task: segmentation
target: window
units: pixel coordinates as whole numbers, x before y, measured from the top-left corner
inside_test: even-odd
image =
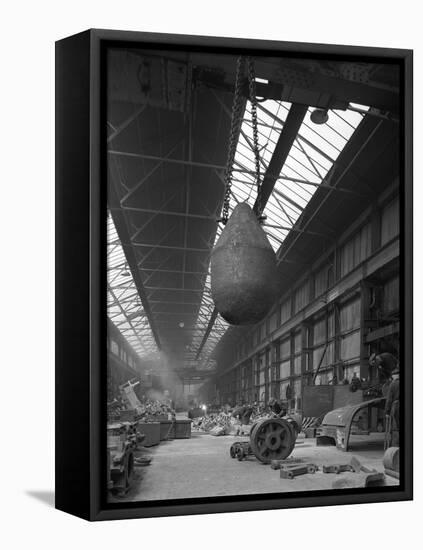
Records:
[[[341,332],[345,332],[350,330],[356,328],[360,327],[361,309],[360,298],[344,305],[340,309],[340,328]]]
[[[383,290],[383,308],[385,313],[389,313],[398,311],[399,307],[399,298],[400,300],[399,291],[399,276],[385,283]]]
[[[288,378],[290,375],[290,367],[291,363],[289,359],[288,361],[281,362],[280,369],[280,377],[281,379]]]
[[[360,330],[341,338],[340,345],[340,355],[342,360],[346,360],[355,359],[360,357]]]
[[[368,257],[371,253],[371,224],[367,224],[359,231],[341,248],[340,259],[340,271],[341,277],[346,275]]]
[[[360,366],[358,364],[354,365],[348,366],[344,368],[344,378],[351,382],[351,381],[353,377],[354,373],[359,377],[360,375]]]
[[[301,330],[298,330],[294,335],[294,352],[297,353],[301,351],[302,349],[302,335]]]
[[[301,397],[301,393],[302,387],[301,382],[301,378],[296,378],[298,379],[293,380],[291,384],[292,389],[292,393],[293,397]]]
[[[282,303],[281,308],[281,324],[282,324],[290,319],[291,315],[291,300],[289,299]]]
[[[382,213],[381,230],[381,242],[382,246],[388,242],[399,234],[399,199],[397,198],[385,207]]]
[[[280,342],[279,349],[279,353],[280,359],[285,359],[289,357],[290,357],[290,350],[291,344],[289,336],[288,338],[287,338]]]
[[[286,393],[289,383],[290,382],[286,381],[284,382],[280,382],[280,397],[282,400],[286,400]]]
[[[265,354],[261,354],[259,358],[259,365],[260,370],[259,375],[259,384],[262,385],[265,383],[265,367],[266,369],[265,362]]]
[[[277,329],[277,312],[274,312],[271,316],[269,320],[269,331],[270,333]]]
[[[315,322],[314,327],[314,345],[316,345],[326,341],[327,337],[327,324],[326,317],[323,317]]]
[[[294,302],[294,312],[296,313],[302,309],[308,304],[310,297],[310,285],[308,281],[300,287],[295,293]]]
[[[313,349],[313,368],[316,369],[320,366],[323,368],[334,363],[334,343],[332,342],[326,346],[326,344],[317,348]]]
[[[325,265],[323,268],[316,272],[314,282],[314,288],[315,298],[321,295],[328,290],[328,289],[333,283],[333,265],[331,264],[329,265]]]
[[[111,339],[110,342],[110,349],[112,353],[118,356],[119,356],[119,346],[117,342],[113,339]]]
[[[296,375],[300,375],[301,373],[302,359],[301,355],[299,355],[294,358],[294,374]]]

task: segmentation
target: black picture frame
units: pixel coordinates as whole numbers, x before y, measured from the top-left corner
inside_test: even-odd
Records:
[[[412,50],[283,42],[92,29],[59,41],[56,45],[56,423],[56,508],[88,520],[101,520],[332,505],[408,500],[412,499],[413,469],[412,456],[412,331],[412,66]],[[210,50],[222,52],[252,52],[306,56],[372,60],[398,63],[401,67],[402,141],[401,175],[402,179],[401,214],[402,323],[401,328],[402,353],[401,362],[407,366],[407,376],[402,384],[402,416],[405,428],[402,432],[401,453],[401,482],[399,486],[357,490],[325,491],[279,495],[257,495],[160,502],[111,505],[105,501],[105,458],[102,453],[105,443],[105,431],[102,427],[105,414],[103,366],[106,360],[105,267],[105,192],[103,183],[105,176],[104,118],[105,114],[105,48],[124,43],[140,46]]]

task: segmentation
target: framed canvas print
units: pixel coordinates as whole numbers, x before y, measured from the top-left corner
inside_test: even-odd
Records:
[[[96,30],[91,30],[56,42],[56,507],[89,520],[98,520],[402,500],[412,499],[412,51],[406,50]]]

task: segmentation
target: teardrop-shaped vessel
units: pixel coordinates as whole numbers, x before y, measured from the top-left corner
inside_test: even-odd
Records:
[[[235,208],[211,254],[211,292],[216,308],[223,318],[233,325],[243,325],[254,324],[263,319],[273,305],[278,295],[278,280],[276,260],[276,256],[268,240],[253,211],[247,203],[240,203]]]

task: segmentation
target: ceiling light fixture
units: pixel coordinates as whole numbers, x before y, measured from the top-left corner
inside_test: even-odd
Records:
[[[125,267],[123,272],[122,270],[121,276],[125,277],[129,277],[131,274],[128,267],[128,264],[125,264]]]
[[[320,125],[324,124],[328,121],[329,117],[327,109],[315,108],[312,112],[310,116],[311,121],[315,124]]]

